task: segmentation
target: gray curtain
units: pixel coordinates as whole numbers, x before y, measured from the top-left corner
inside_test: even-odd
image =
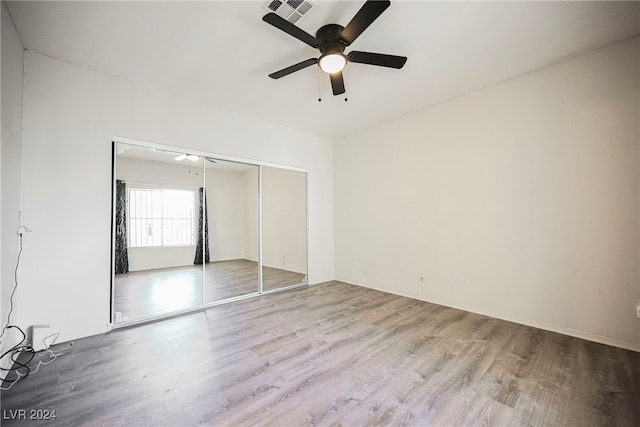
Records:
[[[198,237],[195,255],[194,264],[201,264],[210,262],[208,239],[208,225],[206,195],[204,188],[200,187],[199,190],[199,214]]]
[[[116,180],[115,233],[115,274],[129,273],[129,269],[127,243],[126,204],[126,183],[121,180]]]

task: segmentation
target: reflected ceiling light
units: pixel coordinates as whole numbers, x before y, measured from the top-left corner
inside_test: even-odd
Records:
[[[320,57],[319,61],[319,65],[321,69],[327,73],[331,74],[336,73],[342,71],[345,66],[347,62],[346,58],[342,53],[328,53]]]
[[[181,160],[187,159],[194,162],[198,160],[199,158],[199,156],[198,155],[188,154],[181,154],[173,158],[177,161],[183,161]]]

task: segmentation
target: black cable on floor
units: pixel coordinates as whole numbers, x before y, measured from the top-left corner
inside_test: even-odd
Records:
[[[15,372],[17,376],[13,379],[8,379],[6,378],[2,381],[11,384],[16,382],[29,376],[31,370],[28,365],[34,358],[36,353],[31,346],[22,345],[26,342],[26,335],[19,326],[10,325],[5,329],[16,328],[21,333],[22,337],[20,342],[5,352],[0,357],[0,363],[8,354],[12,362],[12,368],[4,368],[0,366],[1,371]],[[30,355],[29,359],[26,361],[20,361],[19,359],[20,355],[26,353]],[[22,373],[21,370],[25,370]]]

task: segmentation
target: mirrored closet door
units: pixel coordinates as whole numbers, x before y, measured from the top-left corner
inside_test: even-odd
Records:
[[[134,143],[114,142],[113,206],[112,321],[115,327],[199,309],[211,305],[307,284],[307,217],[306,172],[227,159],[199,152]]]
[[[208,218],[208,261],[205,265],[205,303],[210,303],[259,292],[258,240],[258,203],[259,199],[258,192],[258,166],[206,157],[206,195]]]
[[[118,143],[115,147],[115,216],[114,227],[115,241],[113,291],[114,323],[123,323],[197,308],[203,304],[203,266],[202,262],[203,244],[199,226],[199,191],[203,188],[204,178],[203,158],[191,154]]]
[[[263,166],[261,170],[262,211],[263,237],[262,246],[263,250],[262,265],[263,291],[269,291],[307,282],[307,246],[306,173],[293,170]]]

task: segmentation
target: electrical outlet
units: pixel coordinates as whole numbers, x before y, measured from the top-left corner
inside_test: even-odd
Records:
[[[637,318],[640,319],[640,304],[637,304],[636,306],[636,310]]]
[[[419,281],[424,281],[424,273],[422,272],[420,272],[418,276]]]

